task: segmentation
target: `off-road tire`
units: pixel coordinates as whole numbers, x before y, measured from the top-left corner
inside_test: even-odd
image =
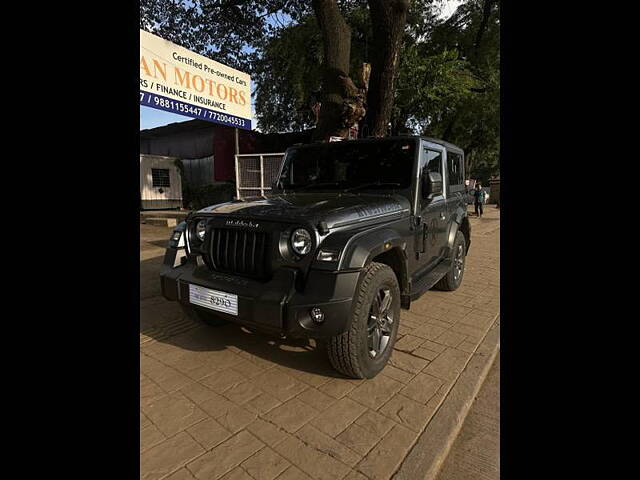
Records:
[[[452,263],[451,268],[447,274],[439,280],[434,287],[435,289],[443,291],[455,291],[461,285],[464,275],[464,270],[466,263],[466,253],[467,251],[466,240],[462,232],[458,229],[455,239],[453,248],[451,254],[451,259]],[[462,268],[458,277],[456,279],[456,255],[461,245],[462,249]]]
[[[181,306],[185,314],[196,321],[199,321],[208,325],[212,327],[220,327],[228,324],[229,322],[220,318],[213,313],[210,313],[193,307],[189,307],[182,305]]]
[[[397,335],[400,316],[400,291],[395,273],[389,266],[379,263],[371,262],[362,273],[353,299],[352,316],[350,327],[346,332],[328,339],[327,344],[328,357],[333,367],[338,371],[350,377],[359,379],[375,377],[386,365],[393,349]],[[392,296],[390,310],[393,320],[388,342],[381,355],[376,358],[372,358],[369,353],[367,327],[370,315],[370,311],[375,297],[383,286],[388,288]]]

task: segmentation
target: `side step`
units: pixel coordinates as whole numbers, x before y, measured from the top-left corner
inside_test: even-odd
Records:
[[[452,266],[452,262],[448,259],[444,259],[441,263],[437,265],[434,269],[422,277],[412,284],[410,297],[412,301],[415,300],[427,290],[433,287],[442,277],[448,273]]]

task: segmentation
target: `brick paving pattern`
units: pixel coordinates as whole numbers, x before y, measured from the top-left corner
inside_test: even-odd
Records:
[[[490,371],[466,417],[461,430],[439,472],[437,480],[499,480],[500,476],[500,353],[497,357]]]
[[[456,292],[428,291],[408,311],[402,310],[398,339],[389,365],[373,380],[346,379],[332,369],[325,354],[313,341],[282,340],[254,333],[233,324],[215,329],[186,319],[178,305],[160,297],[158,270],[171,229],[141,225],[140,376],[140,460],[142,480],[185,480],[390,479],[447,395],[462,370],[499,313],[499,210],[487,205],[483,219],[472,218],[472,246],[468,257],[463,284]]]

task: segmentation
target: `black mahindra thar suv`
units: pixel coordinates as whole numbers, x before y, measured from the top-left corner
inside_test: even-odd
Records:
[[[372,378],[385,367],[397,336],[401,308],[410,309],[410,303],[431,287],[452,292],[461,285],[466,257],[471,241],[467,212],[463,150],[449,143],[431,138],[406,136],[293,146],[286,151],[280,173],[268,198],[251,201],[235,201],[211,206],[193,213],[176,227],[169,242],[160,275],[163,297],[180,303],[190,315],[214,327],[230,321],[279,336],[323,339],[332,365],[343,374],[355,378]]]

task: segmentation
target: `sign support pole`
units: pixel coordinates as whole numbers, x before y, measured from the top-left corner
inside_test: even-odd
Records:
[[[236,199],[240,200],[240,181],[239,162],[239,158],[237,154],[235,156],[235,167],[236,187]]]
[[[236,195],[237,199],[240,199],[240,193],[239,186],[240,188],[239,167],[239,136],[238,127],[234,128],[235,134],[235,162],[236,184]]]
[[[264,191],[264,162],[263,155],[260,155],[260,187],[261,195],[264,199],[265,196]]]

